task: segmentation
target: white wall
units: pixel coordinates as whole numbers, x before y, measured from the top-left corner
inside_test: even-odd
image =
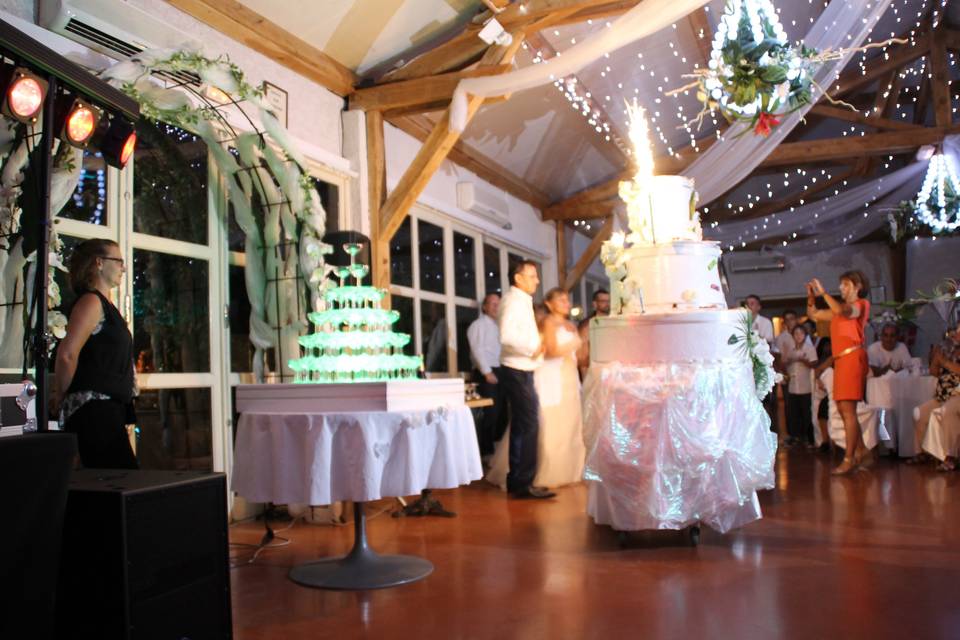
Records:
[[[806,296],[805,283],[814,277],[818,277],[829,291],[837,292],[840,273],[850,270],[860,270],[866,275],[872,287],[885,286],[886,299],[891,299],[894,293],[891,271],[891,250],[886,243],[866,243],[813,254],[785,255],[786,265],[783,271],[733,272],[733,267],[741,256],[757,256],[756,252],[734,252],[727,254],[729,281],[727,300],[729,306],[737,306],[746,295],[755,294],[764,299],[795,298]]]
[[[926,238],[909,241],[907,245],[907,269],[906,298],[915,298],[919,290],[929,295],[938,283],[945,278],[960,278],[960,237],[934,239]],[[926,357],[932,344],[939,342],[946,327],[942,317],[929,305],[920,312],[917,319],[918,331],[917,341],[913,350],[914,355]]]
[[[544,291],[557,285],[556,248],[556,235],[553,223],[540,221],[539,211],[530,205],[494,187],[475,174],[449,161],[443,162],[417,201],[455,219],[463,221],[489,235],[526,250],[542,261],[542,278]],[[506,230],[487,220],[457,207],[456,184],[462,181],[474,182],[479,188],[498,191],[505,199],[512,229]],[[422,145],[418,140],[389,124],[385,124],[385,136],[387,179],[388,190],[394,188]]]
[[[341,139],[340,114],[344,103],[343,99],[316,83],[231,39],[166,3],[158,0],[127,0],[116,3],[119,12],[129,5],[146,13],[184,34],[185,38],[200,41],[204,54],[212,58],[225,54],[244,71],[250,84],[258,86],[266,79],[288,92],[289,99],[288,108],[289,130],[294,137],[304,144],[304,152],[322,162],[328,159],[323,156],[328,154],[335,160],[341,157]],[[34,24],[35,0],[0,0],[0,10]],[[58,51],[76,51],[76,46],[55,44],[59,36],[43,37],[44,43]]]

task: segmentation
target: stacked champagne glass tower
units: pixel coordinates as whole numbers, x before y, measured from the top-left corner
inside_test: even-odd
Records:
[[[399,318],[399,312],[382,308],[381,303],[387,292],[376,287],[360,285],[369,270],[368,265],[356,262],[356,255],[363,249],[360,243],[344,243],[343,248],[350,257],[350,265],[335,268],[335,273],[340,281],[338,286],[328,289],[324,295],[325,309],[307,314],[316,332],[299,338],[299,342],[304,351],[302,357],[288,361],[298,383],[340,383],[373,382],[415,378],[423,365],[422,356],[409,356],[402,352],[410,340],[410,335],[392,331],[391,327]],[[356,284],[347,284],[352,275]]]

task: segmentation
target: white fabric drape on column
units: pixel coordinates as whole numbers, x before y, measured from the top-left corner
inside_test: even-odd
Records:
[[[698,157],[683,173],[694,179],[701,204],[709,203],[745,178],[781,143],[822,94],[814,87],[812,103],[787,116],[766,138],[748,133],[738,136],[748,125],[740,124],[731,127],[723,138]],[[855,48],[861,46],[892,0],[832,0],[808,32],[803,41],[806,46],[822,52],[829,49]],[[854,53],[849,53],[840,60],[823,63],[814,75],[814,81],[826,91]]]
[[[452,96],[450,126],[453,131],[463,131],[467,118],[467,94],[482,97],[493,97],[537,87],[574,73],[608,53],[653,33],[684,17],[705,4],[710,0],[645,0],[612,23],[610,27],[599,31],[580,43],[564,51],[558,56],[544,62],[501,75],[461,80]]]

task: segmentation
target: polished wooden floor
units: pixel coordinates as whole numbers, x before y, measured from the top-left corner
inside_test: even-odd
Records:
[[[764,519],[723,536],[705,528],[699,548],[686,547],[675,532],[640,534],[623,550],[611,529],[596,526],[585,514],[585,487],[564,488],[553,501],[511,501],[484,483],[438,494],[458,518],[396,519],[383,514],[368,522],[371,544],[379,552],[417,554],[434,562],[435,573],[415,584],[370,592],[336,592],[299,587],[287,579],[287,571],[297,563],[349,550],[353,528],[298,524],[282,534],[292,540],[288,546],[263,552],[255,562],[232,570],[234,631],[237,639],[406,638],[960,638],[960,473],[946,474],[885,459],[851,478],[833,478],[828,474],[836,459],[806,451],[781,451],[777,467],[777,488],[762,495]],[[232,542],[253,543],[262,535],[262,524],[247,522],[232,527]],[[234,546],[235,560],[242,561],[250,553]]]

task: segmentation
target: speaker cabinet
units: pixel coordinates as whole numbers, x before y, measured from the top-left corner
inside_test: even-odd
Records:
[[[232,638],[225,475],[199,472],[102,470],[84,469],[75,472],[70,484],[65,517],[57,618],[58,637],[87,637],[144,640],[188,640]]]

